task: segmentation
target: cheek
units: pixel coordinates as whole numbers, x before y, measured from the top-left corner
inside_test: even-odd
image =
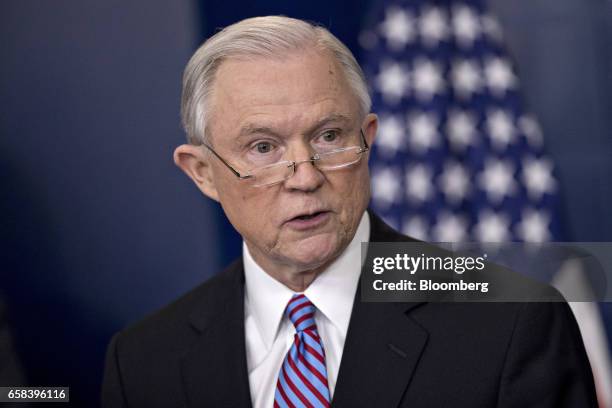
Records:
[[[215,185],[219,198],[220,203],[226,215],[237,230],[241,229],[246,220],[248,205],[245,203],[249,200],[245,193],[245,189],[241,188],[239,180],[230,179],[224,175],[223,177],[216,176],[215,181]]]
[[[353,207],[359,210],[362,209],[359,207],[367,206],[367,202],[369,199],[370,186],[369,173],[367,166],[363,166],[356,172],[347,184],[350,191],[351,200],[355,200]]]
[[[370,188],[369,181],[369,173],[366,165],[337,180],[337,184],[339,188],[338,201],[338,205],[341,210],[341,214],[340,219],[342,224],[349,228],[356,222],[358,223],[362,213],[368,206]]]
[[[275,206],[275,195],[269,191],[251,188],[245,185],[235,186],[235,181],[234,184],[227,183],[226,185],[220,186],[218,190],[221,204],[230,221],[236,230],[243,236],[250,238],[256,234],[261,236],[266,234],[274,224],[276,219],[275,215],[279,213],[278,209]]]

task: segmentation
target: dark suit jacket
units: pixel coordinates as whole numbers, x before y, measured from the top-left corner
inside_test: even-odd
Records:
[[[566,303],[361,303],[358,290],[347,335],[332,406],[350,408],[369,407],[597,407],[592,375],[577,325]],[[109,345],[101,400],[105,408],[138,407],[146,408],[211,407],[251,407],[244,337],[244,277],[242,261],[238,259],[224,271],[149,318],[115,335]],[[411,240],[390,228],[372,215],[371,240],[382,242]]]

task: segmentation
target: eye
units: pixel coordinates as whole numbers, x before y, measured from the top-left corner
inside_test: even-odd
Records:
[[[257,142],[254,147],[258,153],[265,154],[270,152],[273,148],[272,144],[268,142]]]
[[[334,131],[326,131],[321,135],[321,139],[323,142],[330,143],[337,141],[338,137],[338,132]]]

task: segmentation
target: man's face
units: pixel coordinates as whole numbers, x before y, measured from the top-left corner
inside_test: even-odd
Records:
[[[363,127],[368,143],[372,142],[376,129],[376,116],[368,115],[364,121],[359,115],[359,106],[335,60],[326,54],[312,50],[298,52],[281,59],[230,59],[222,63],[217,73],[211,101],[211,113],[208,126],[210,141],[216,152],[242,173],[277,160],[305,160],[339,134],[350,139],[352,145],[362,145],[359,129]],[[359,162],[339,170],[321,171],[308,162],[299,164],[293,177],[272,186],[254,188],[248,180],[240,180],[214,156],[210,155],[209,162],[214,190],[229,220],[245,240],[254,258],[265,265],[286,267],[297,272],[324,266],[340,254],[352,239],[369,199],[369,177],[366,152]]]

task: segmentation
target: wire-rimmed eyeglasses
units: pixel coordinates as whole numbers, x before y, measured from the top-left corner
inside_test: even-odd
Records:
[[[208,149],[237,177],[242,180],[252,180],[252,187],[262,187],[280,183],[290,178],[294,175],[298,165],[306,162],[310,162],[320,170],[324,171],[340,169],[356,163],[361,159],[362,153],[367,152],[369,148],[362,129],[360,131],[363,146],[355,146],[340,148],[321,153],[316,153],[308,159],[297,161],[282,161],[260,167],[255,168],[246,173],[242,174],[239,172],[216,152],[211,146],[205,143],[203,145]]]

